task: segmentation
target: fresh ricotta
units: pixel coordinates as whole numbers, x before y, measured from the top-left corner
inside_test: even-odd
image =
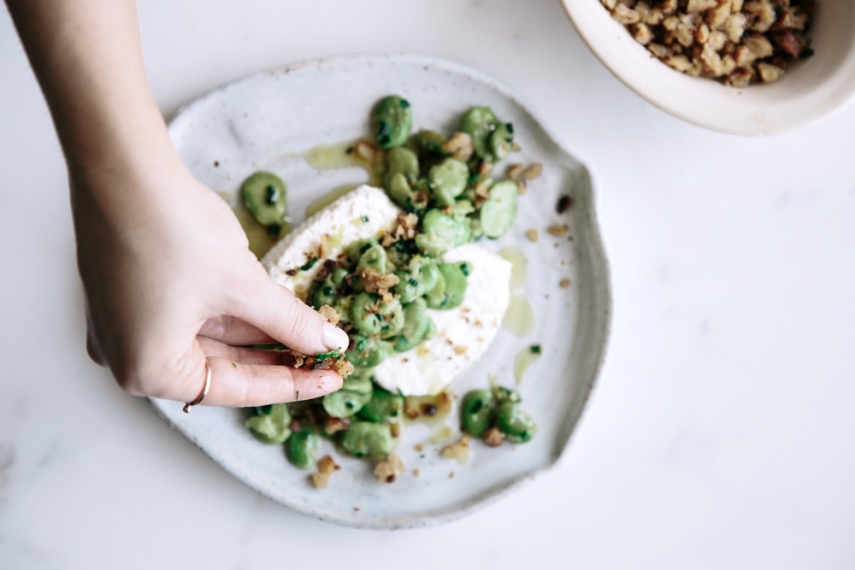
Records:
[[[400,209],[387,196],[383,190],[366,185],[363,185],[340,198],[310,217],[274,246],[262,259],[262,264],[275,282],[288,288],[305,301],[310,284],[326,259],[338,259],[348,244],[364,239],[375,238],[392,229]],[[313,258],[318,260],[307,268]]]
[[[510,292],[511,263],[476,244],[466,244],[444,254],[445,262],[470,262],[472,267],[462,305],[454,309],[427,311],[437,327],[437,336],[412,350],[387,357],[375,370],[374,379],[388,390],[406,395],[421,395],[436,394],[453,381],[470,365],[482,357],[497,333],[509,303]],[[304,300],[312,281],[325,260],[338,258],[348,244],[367,238],[375,238],[392,229],[400,209],[387,196],[383,190],[364,185],[342,197],[309,218],[271,249],[262,262],[272,279],[293,291]],[[306,267],[316,257],[316,262]]]

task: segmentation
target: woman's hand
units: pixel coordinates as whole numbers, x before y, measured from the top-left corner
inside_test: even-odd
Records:
[[[120,385],[133,394],[168,398],[187,402],[197,398],[206,382],[205,358],[213,374],[205,405],[248,406],[312,398],[339,389],[343,379],[331,371],[294,370],[282,366],[276,353],[246,349],[240,345],[279,342],[309,355],[347,347],[347,335],[271,280],[248,249],[247,241],[236,219],[222,199],[196,181],[181,162],[170,141],[163,120],[148,86],[143,65],[134,0],[6,0],[49,106],[68,165],[79,266],[87,301],[88,347],[93,360],[109,366]]]
[[[129,166],[118,169],[93,169],[73,174],[72,204],[77,238],[78,260],[87,300],[89,354],[96,362],[109,366],[120,385],[132,394],[190,401],[197,397],[205,383],[205,358],[212,369],[211,388],[203,404],[223,406],[248,406],[313,398],[338,389],[343,381],[334,371],[292,369],[282,366],[277,352],[253,350],[239,345],[280,342],[300,352],[311,354],[347,347],[347,335],[270,279],[248,248],[247,240],[233,212],[221,198],[195,180],[174,155],[166,151],[155,169],[127,160]]]

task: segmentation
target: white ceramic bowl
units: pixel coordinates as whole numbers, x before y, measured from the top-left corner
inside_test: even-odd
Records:
[[[816,54],[811,58],[793,65],[779,82],[767,85],[756,85],[745,88],[726,87],[713,80],[692,77],[673,70],[655,58],[631,37],[627,30],[612,19],[609,13],[598,0],[561,0],[567,13],[584,41],[607,68],[631,89],[657,107],[679,118],[703,127],[727,133],[745,135],[764,135],[775,134],[824,119],[845,105],[855,95],[855,0],[820,0],[814,23],[810,33]]]

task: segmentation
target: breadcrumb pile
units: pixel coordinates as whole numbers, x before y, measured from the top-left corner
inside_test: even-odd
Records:
[[[780,80],[790,63],[814,55],[807,35],[818,0],[600,0],[616,21],[625,26],[636,41],[646,46],[650,53],[674,69],[690,75],[716,79],[729,86],[744,87],[754,83],[771,83]]]

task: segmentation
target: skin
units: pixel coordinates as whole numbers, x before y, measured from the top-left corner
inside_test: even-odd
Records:
[[[109,367],[120,386],[132,394],[188,401],[197,397],[204,384],[206,358],[212,370],[211,388],[203,404],[221,406],[255,406],[316,397],[338,389],[343,381],[335,372],[295,370],[281,365],[278,355],[238,347],[245,344],[280,342],[300,352],[313,354],[344,347],[324,329],[325,319],[272,281],[249,250],[247,239],[226,203],[192,176],[171,145],[164,122],[147,83],[142,60],[136,8],[133,0],[6,0],[50,109],[68,166],[78,262],[87,304],[88,352],[95,362]]]

